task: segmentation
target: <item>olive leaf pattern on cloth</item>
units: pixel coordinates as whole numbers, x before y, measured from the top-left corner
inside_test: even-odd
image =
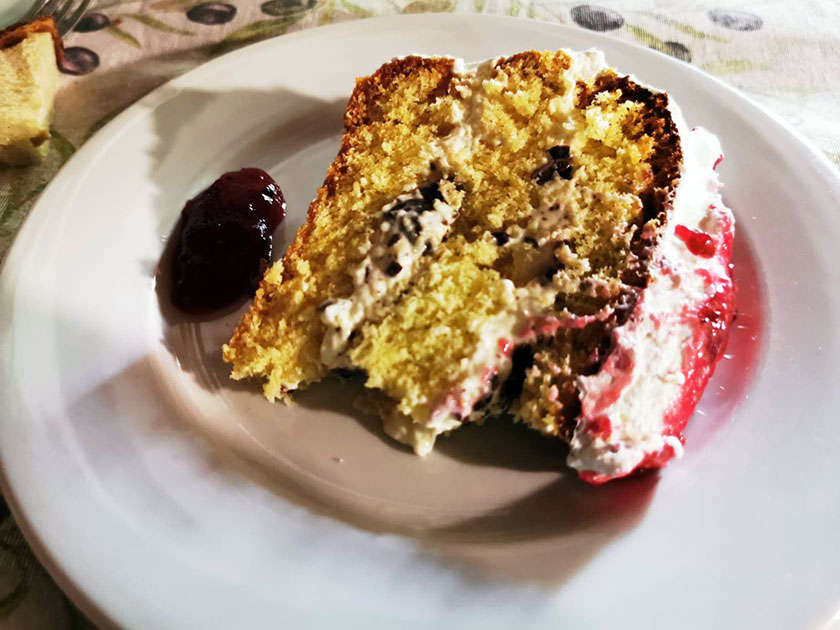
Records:
[[[836,114],[840,96],[840,8],[835,0],[766,1],[749,2],[748,11],[740,0],[712,0],[700,6],[678,0],[600,0],[599,4],[560,0],[96,0],[66,39],[66,56],[61,66],[62,84],[56,105],[58,113],[48,155],[42,163],[24,168],[0,168],[0,261],[40,192],[80,145],[137,99],[168,80],[216,56],[262,39],[331,23],[387,15],[421,13],[478,13],[536,19],[593,31],[640,44],[700,68],[734,85],[790,122],[820,147],[832,161],[840,164],[840,118]],[[32,555],[0,497],[0,627],[60,630],[92,627],[61,594]],[[125,78],[116,90],[113,76]]]

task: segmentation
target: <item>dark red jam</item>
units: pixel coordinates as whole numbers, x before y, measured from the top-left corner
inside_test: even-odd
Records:
[[[200,311],[223,307],[232,303],[242,296],[253,293],[271,260],[273,232],[285,216],[285,201],[279,186],[267,173],[256,167],[224,174],[208,188],[187,202],[183,210],[175,248],[172,299],[176,307],[189,311]]]
[[[711,236],[703,232],[693,230],[683,225],[677,225],[675,229],[676,234],[686,245],[691,252],[699,257],[710,258],[715,254],[716,249],[715,244]]]

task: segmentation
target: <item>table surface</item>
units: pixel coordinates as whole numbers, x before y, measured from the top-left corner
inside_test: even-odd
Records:
[[[65,36],[66,54],[56,108],[50,153],[40,165],[23,168],[0,168],[0,261],[4,257],[16,233],[43,188],[78,147],[120,111],[166,81],[210,59],[251,42],[333,22],[400,13],[439,12],[480,13],[518,16],[604,32],[672,55],[717,76],[787,120],[840,166],[840,2],[833,0],[720,0],[698,6],[678,0],[631,0],[603,1],[598,5],[542,0],[230,0],[215,2],[196,0],[97,0],[73,32]],[[34,557],[0,497],[0,628],[55,629],[92,627],[58,589]]]

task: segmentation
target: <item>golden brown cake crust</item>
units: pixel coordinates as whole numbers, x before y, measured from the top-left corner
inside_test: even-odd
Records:
[[[606,92],[621,92],[620,101],[634,101],[645,105],[643,125],[645,133],[651,136],[655,141],[655,148],[650,162],[654,176],[653,183],[649,190],[641,195],[645,210],[645,218],[650,219],[661,216],[671,202],[682,167],[682,152],[677,128],[668,108],[668,94],[653,91],[636,83],[626,76],[619,76],[613,72],[603,73],[591,86],[580,82],[577,87],[577,98],[580,106],[585,107],[591,104],[598,94]]]
[[[453,75],[452,71],[454,60],[445,58],[429,58],[413,56],[396,59],[383,66],[371,75],[358,79],[345,111],[344,123],[345,128],[338,154],[328,169],[323,183],[309,207],[306,219],[284,258],[289,258],[299,253],[308,241],[316,223],[316,218],[325,206],[328,199],[334,195],[341,181],[347,174],[347,158],[350,152],[357,148],[356,137],[350,132],[360,126],[371,124],[381,116],[380,103],[389,93],[394,83],[420,72],[440,76],[438,83],[428,94],[427,98],[430,102],[449,91]],[[282,279],[286,281],[294,275],[294,268],[285,265]]]
[[[420,73],[428,74],[439,77],[437,84],[428,93],[427,98],[429,102],[449,93],[452,86],[454,59],[441,57],[431,58],[415,56],[410,56],[396,59],[386,64],[371,75],[358,79],[345,111],[344,121],[346,132],[358,126],[381,120],[382,111],[380,105],[388,96],[393,85],[399,81]]]
[[[0,31],[0,50],[8,49],[20,43],[30,36],[39,33],[49,33],[53,38],[55,49],[56,57],[59,63],[62,61],[64,50],[62,38],[59,34],[54,20],[51,15],[23,23],[18,23]]]
[[[551,79],[554,77],[561,77],[564,71],[568,70],[570,66],[570,58],[564,55],[546,55],[536,51],[525,51],[501,60],[497,65],[498,70],[514,71],[524,77],[533,76],[539,76],[543,83],[554,90],[561,90],[563,86]]]

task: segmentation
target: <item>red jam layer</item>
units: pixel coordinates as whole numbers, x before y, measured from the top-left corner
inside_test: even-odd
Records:
[[[711,291],[711,297],[698,307],[686,309],[683,315],[687,321],[697,321],[697,327],[691,344],[685,347],[683,358],[683,371],[685,381],[681,395],[665,417],[665,425],[669,434],[682,437],[682,433],[719,361],[723,356],[728,338],[728,329],[735,317],[735,287],[730,275],[715,277],[703,272],[708,287]],[[719,259],[724,268],[728,270],[734,233],[731,219],[727,214],[720,219],[726,223],[721,226],[722,236],[719,248]]]
[[[735,287],[731,277],[729,260],[731,256],[734,233],[731,216],[726,213],[719,216],[721,236],[718,244],[707,234],[688,229],[684,226],[677,226],[675,231],[695,255],[706,257],[716,256],[725,272],[722,276],[714,276],[704,269],[696,271],[706,280],[707,298],[699,304],[688,305],[681,315],[684,322],[694,322],[694,331],[691,341],[683,351],[682,371],[685,379],[679,396],[665,416],[663,435],[676,437],[684,443],[683,432],[713,373],[724,352],[728,338],[728,329],[735,317]],[[590,470],[581,471],[578,476],[584,481],[596,485],[625,476],[663,467],[676,455],[672,445],[667,445],[659,451],[647,453],[632,471],[619,475],[609,475]],[[587,427],[588,431],[607,438],[611,429],[609,419],[600,412],[614,402],[626,384],[615,378],[613,385],[607,389],[606,400],[599,400],[584,411],[584,416],[592,418]],[[680,231],[692,238],[697,234],[709,239],[709,245],[700,237],[691,245]],[[603,368],[616,370],[621,366],[608,363]],[[710,248],[712,255],[704,256]],[[701,251],[694,251],[693,246],[697,246]]]

